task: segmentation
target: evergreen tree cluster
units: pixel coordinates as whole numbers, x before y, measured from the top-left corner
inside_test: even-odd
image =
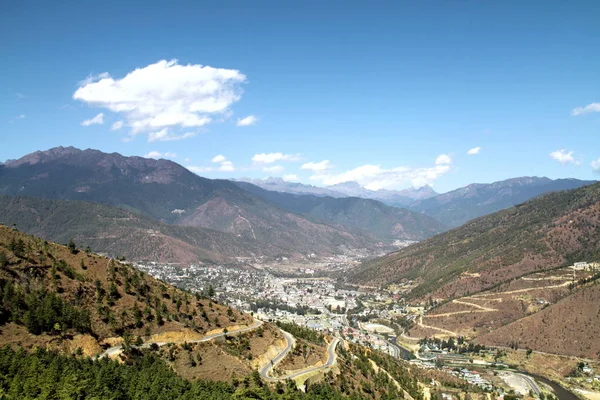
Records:
[[[0,326],[11,321],[25,326],[31,334],[40,334],[46,332],[57,333],[67,329],[72,329],[83,334],[91,332],[90,314],[87,310],[68,304],[54,293],[43,290],[26,289],[9,281],[0,280]]]
[[[4,346],[0,351],[0,400],[54,399],[63,400],[101,400],[105,399],[120,400],[217,400],[240,399],[335,400],[347,398],[328,385],[317,384],[310,387],[306,394],[296,390],[295,385],[290,382],[286,385],[278,384],[273,390],[263,383],[257,371],[242,381],[236,381],[232,384],[200,380],[190,382],[178,376],[161,360],[153,354],[144,354],[134,358],[127,364],[123,364],[105,359],[94,361],[88,358],[76,358],[40,349],[30,353],[22,349],[16,350]],[[359,399],[359,396],[349,397]]]
[[[291,334],[295,337],[320,345],[324,344],[324,336],[320,333],[307,327],[303,327],[293,323],[288,323],[280,321],[277,321],[276,324],[278,327]]]

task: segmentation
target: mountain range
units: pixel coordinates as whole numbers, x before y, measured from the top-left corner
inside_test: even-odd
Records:
[[[409,205],[416,200],[426,199],[438,195],[430,186],[426,185],[419,188],[409,188],[401,190],[390,190],[382,189],[375,191],[367,189],[356,182],[351,181],[325,187],[321,187],[294,182],[285,181],[281,178],[273,177],[269,177],[264,179],[258,179],[242,178],[237,181],[246,182],[270,191],[274,191],[295,194],[306,194],[318,196],[328,196],[336,198],[347,197],[358,197],[380,201],[388,205],[402,207]]]
[[[397,240],[423,240],[484,214],[508,207],[546,192],[581,186],[590,183],[571,179],[554,181],[547,178],[520,178],[489,184],[475,184],[438,196],[429,186],[405,191],[369,191],[352,182],[323,189],[276,179],[261,181],[262,185],[279,190],[266,190],[247,182],[209,179],[198,176],[172,161],[130,157],[90,149],[82,150],[71,147],[58,147],[45,151],[38,151],[0,165],[0,196],[20,197],[14,200],[1,198],[0,220],[8,224],[17,223],[25,229],[51,240],[66,241],[66,232],[98,251],[149,260],[189,263],[193,260],[223,262],[239,257],[285,257],[301,258],[311,254],[327,255],[344,253],[348,248],[358,248],[380,253]],[[381,201],[358,196],[347,197],[348,193],[385,198],[387,203],[411,198],[407,208],[394,207]],[[51,228],[56,220],[71,221],[70,227],[60,232]],[[140,240],[144,232],[155,232],[151,239]],[[35,198],[55,201],[48,203],[31,200]],[[59,203],[65,201],[80,201],[76,203]],[[286,193],[289,189],[298,193]]]
[[[554,180],[544,177],[519,177],[486,184],[475,183],[443,194],[436,193],[430,186],[426,185],[419,188],[410,188],[398,191],[381,189],[376,191],[368,190],[356,182],[350,181],[322,188],[310,185],[304,185],[299,183],[287,182],[280,178],[274,178],[247,180],[246,181],[267,190],[295,194],[309,194],[317,196],[346,197],[356,197],[376,200],[391,206],[405,208],[434,218],[444,226],[448,228],[457,227],[475,218],[516,205],[542,194],[581,187],[596,182],[573,179],[558,179]]]
[[[257,186],[244,182],[236,182],[239,187],[273,204],[290,211],[333,226],[340,226],[373,234],[377,237],[386,240],[402,239],[409,240],[421,240],[446,230],[444,226],[431,217],[402,208],[392,207],[376,200],[353,197],[335,198],[327,196],[301,195],[265,190]]]
[[[196,228],[196,231],[185,231],[186,250],[174,250],[167,259],[180,258],[188,262],[190,254],[197,253],[203,259],[221,260],[233,256],[284,256],[301,257],[312,253],[325,255],[342,253],[348,248],[364,248],[381,250],[381,240],[400,238],[418,240],[428,237],[442,230],[441,225],[430,218],[409,212],[381,213],[378,208],[387,206],[378,203],[374,209],[364,208],[366,225],[346,224],[339,218],[325,221],[284,208],[250,192],[227,180],[213,180],[200,177],[171,161],[122,156],[116,153],[108,154],[95,150],[57,147],[46,151],[38,151],[0,166],[0,195],[37,198],[61,201],[72,200],[87,202],[69,210],[69,205],[54,203],[49,207],[58,210],[83,223],[94,219],[86,217],[99,210],[90,207],[89,203],[97,203],[121,209],[121,211],[101,209],[109,215],[126,211],[137,217],[124,217],[120,221],[137,221],[129,226],[124,222],[119,225],[128,232],[124,237],[131,237],[131,229],[152,229],[165,233],[171,244],[175,240],[181,240],[183,230],[175,230],[172,226]],[[39,219],[48,218],[45,206],[39,209],[41,203],[35,202],[38,211],[19,214],[8,208],[0,209],[0,219],[10,224],[18,217],[20,224],[34,228]],[[103,224],[88,225],[74,224],[81,228],[74,235],[98,243],[94,238],[107,236],[101,231],[92,231]],[[125,240],[122,244],[103,244],[98,251],[140,246],[133,245],[132,240]],[[345,207],[345,199],[334,199],[329,202],[333,209]],[[390,235],[378,226],[392,223],[396,235]],[[208,235],[204,230],[216,231],[226,234]],[[64,240],[63,234],[48,239]],[[38,235],[49,234],[38,227]],[[129,251],[139,256],[144,254],[137,251]],[[198,248],[193,252],[187,245]],[[24,207],[31,207],[31,202]]]
[[[423,213],[432,217],[451,228],[460,226],[475,218],[516,205],[543,194],[557,191],[573,189],[592,184],[596,181],[585,181],[574,179],[560,179],[554,180],[544,177],[520,177],[487,184],[474,184],[432,197],[416,201],[410,204],[408,208],[414,211]]]

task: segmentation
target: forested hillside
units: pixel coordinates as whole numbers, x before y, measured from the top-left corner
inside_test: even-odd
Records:
[[[209,296],[211,290],[192,294],[159,281],[122,262],[102,257],[81,249],[72,240],[65,246],[26,235],[12,228],[0,225],[0,397],[8,399],[36,398],[79,399],[276,399],[393,399],[400,398],[423,400],[421,385],[429,382],[431,378],[401,361],[372,350],[356,346],[338,346],[336,365],[327,371],[311,375],[306,382],[307,394],[299,392],[295,383],[282,380],[267,384],[256,370],[286,346],[278,328],[216,303]],[[286,355],[292,364],[303,364],[301,352]],[[310,344],[314,351],[326,354],[326,346],[322,344]],[[332,337],[321,339],[331,343]]]

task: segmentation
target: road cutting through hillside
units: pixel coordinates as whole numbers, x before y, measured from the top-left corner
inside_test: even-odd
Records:
[[[424,315],[420,314],[418,323],[417,324],[422,327],[425,328],[436,330],[443,332],[450,335],[451,336],[457,337],[458,335],[454,332],[441,328],[436,327],[423,324],[422,320]]]
[[[229,331],[210,334],[205,336],[200,339],[192,340],[173,341],[163,342],[146,342],[140,346],[131,346],[135,348],[149,348],[153,345],[156,345],[160,347],[168,344],[195,343],[200,343],[209,341],[219,337],[230,335],[234,335],[254,330],[261,326],[263,322],[259,320],[255,320],[253,324],[249,326]],[[107,357],[115,356],[123,352],[123,345],[118,345],[109,348],[99,355],[92,359],[99,359]]]
[[[571,281],[567,281],[560,284],[554,285],[545,286],[519,289],[508,291],[503,292],[483,293],[470,296],[468,298],[477,299],[485,299],[486,296],[493,296],[509,294],[523,293],[525,292],[537,290],[552,289],[558,288],[565,287],[571,284]]]
[[[262,378],[270,382],[283,381],[289,379],[294,379],[300,376],[311,373],[330,368],[336,363],[337,357],[335,350],[341,339],[335,337],[327,348],[327,353],[328,357],[326,362],[323,365],[310,367],[292,373],[284,376],[276,377],[271,376],[271,372],[278,363],[282,361],[291,350],[295,344],[295,340],[292,335],[282,330],[287,343],[286,348],[268,363],[262,367],[259,371]]]
[[[520,278],[525,281],[536,281],[555,280],[572,280],[572,276],[551,276],[547,277],[537,278],[525,277]]]
[[[572,281],[567,281],[560,284],[538,287],[527,288],[501,292],[485,293],[473,295],[463,298],[466,299],[493,301],[503,302],[503,299],[499,298],[488,299],[486,296],[494,296],[514,294],[537,290],[550,289],[554,289],[568,286]],[[476,310],[465,310],[436,314],[429,314],[425,317],[432,318],[441,318],[456,315],[500,311],[497,309],[484,306],[462,300],[455,299],[457,300],[452,300],[452,303],[464,305],[476,308]],[[456,333],[442,328],[423,324],[423,314],[421,314],[417,323],[421,327],[435,330],[454,336],[458,336]],[[530,279],[521,278],[524,280],[536,280],[536,278],[528,278]]]
[[[425,317],[432,318],[437,318],[450,316],[455,315],[476,313],[489,312],[500,311],[497,309],[491,308],[472,303],[459,300],[453,300],[452,302],[456,304],[467,305],[478,309],[476,310],[464,310],[445,313],[437,314],[429,314]]]

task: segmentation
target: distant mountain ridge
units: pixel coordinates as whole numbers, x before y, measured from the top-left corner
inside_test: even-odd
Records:
[[[409,240],[421,240],[432,236],[445,230],[444,226],[431,217],[404,209],[388,206],[381,202],[375,200],[356,197],[335,198],[327,196],[317,196],[305,194],[293,194],[274,191],[269,191],[246,182],[236,182],[240,187],[257,196],[284,209],[303,215],[317,221],[336,226],[341,226],[348,229],[355,229],[372,234],[381,239],[388,240],[400,239]]]
[[[398,206],[405,206],[411,204],[414,200],[424,199],[436,196],[438,194],[428,185],[417,188],[410,188],[397,191],[398,190],[388,190],[384,189],[374,190],[370,190],[353,181],[349,181],[326,187],[328,188],[343,193],[349,196],[361,197],[381,201],[389,205]]]
[[[232,182],[225,180],[213,180],[200,177],[172,161],[148,159],[140,157],[126,157],[116,153],[107,154],[97,150],[81,150],[71,147],[58,147],[43,152],[39,151],[0,167],[0,195],[33,197],[61,200],[80,200],[114,206],[138,213],[167,224],[217,230],[232,235],[241,241],[263,243],[257,249],[278,248],[280,255],[297,254],[301,252],[331,254],[343,252],[344,247],[364,248],[376,246],[376,240],[360,234],[314,222],[278,207],[240,188]],[[269,255],[270,251],[250,252],[246,255]]]
[[[321,187],[294,182],[285,181],[284,179],[275,177],[269,177],[264,179],[258,179],[242,178],[235,181],[247,182],[267,190],[293,194],[308,194],[318,196],[328,196],[336,198],[349,197],[357,197],[368,199],[376,200],[392,206],[404,207],[419,199],[425,199],[438,194],[428,185],[418,188],[410,188],[397,191],[382,189],[376,191],[368,190],[356,182],[351,181],[325,187]]]
[[[595,183],[595,181],[583,181],[575,179],[560,179],[554,180],[544,177],[520,177],[487,184],[473,184],[433,197],[413,202],[409,207],[410,210],[421,212],[434,218],[450,227],[457,227],[475,218],[485,215],[516,205],[543,194],[564,190],[574,189]]]
[[[345,193],[340,192],[327,188],[304,184],[296,182],[290,182],[278,177],[268,177],[264,179],[255,179],[247,178],[233,179],[234,182],[246,182],[267,190],[295,194],[308,194],[318,196],[328,196],[337,198],[342,197],[348,197]]]

